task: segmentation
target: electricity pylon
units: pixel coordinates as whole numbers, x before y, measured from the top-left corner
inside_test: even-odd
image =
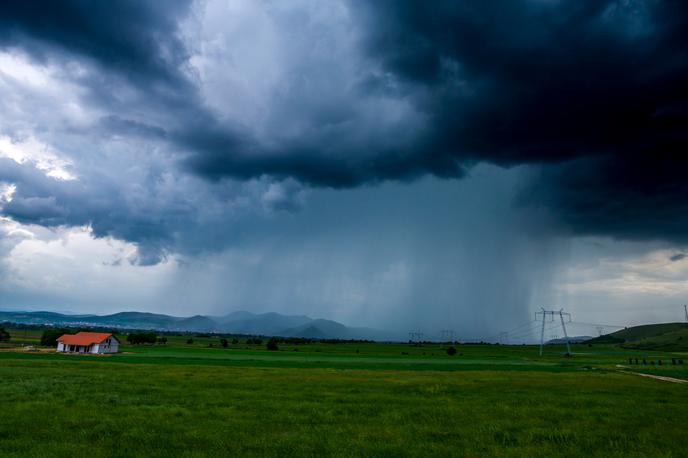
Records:
[[[453,330],[445,329],[446,330],[441,330],[441,341],[444,342],[454,342],[454,338],[455,334]]]
[[[567,349],[567,353],[571,355],[571,351],[567,333],[563,316],[565,315],[568,317],[568,321],[571,322],[571,317],[570,313],[563,312],[563,308],[558,311],[552,310],[545,310],[543,307],[541,312],[536,312],[536,320],[538,315],[542,315],[541,341],[540,350],[540,356],[544,355],[543,354],[544,344],[544,338],[545,324],[546,316],[550,316],[552,321],[554,321],[554,316],[559,315],[564,333]]]
[[[422,342],[423,333],[419,330],[415,331],[410,331],[409,334],[410,339],[413,343],[415,341],[418,342]]]
[[[688,306],[686,305],[684,305],[684,310],[686,322],[688,322]]]

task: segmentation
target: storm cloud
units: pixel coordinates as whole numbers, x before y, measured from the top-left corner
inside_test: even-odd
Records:
[[[519,195],[519,203],[548,207],[566,233],[609,235],[624,238],[683,240],[688,229],[685,168],[688,62],[688,16],[684,2],[607,1],[545,2],[528,0],[495,4],[480,2],[434,2],[431,8],[416,2],[348,2],[329,15],[346,26],[328,33],[313,3],[296,13],[285,13],[277,4],[265,4],[277,26],[288,27],[306,51],[297,54],[280,91],[269,91],[261,120],[256,123],[216,107],[202,88],[207,79],[193,62],[204,43],[191,31],[202,19],[205,5],[176,0],[159,9],[154,2],[122,1],[107,5],[81,1],[49,2],[4,2],[0,16],[0,44],[6,49],[25,53],[40,64],[56,60],[64,64],[74,59],[88,69],[73,80],[87,91],[82,100],[104,115],[96,127],[102,134],[163,145],[181,175],[188,172],[211,181],[256,179],[291,180],[312,187],[347,188],[390,180],[410,180],[429,174],[444,178],[461,178],[477,163],[488,162],[503,166],[530,164],[540,171],[530,190]],[[81,224],[87,218],[98,228],[99,216],[70,211],[59,216],[49,206],[51,197],[29,195],[3,211],[17,218],[39,213],[33,221]],[[139,238],[110,227],[106,232],[140,242]],[[332,57],[316,44],[332,44]],[[19,186],[17,197],[28,192]]]

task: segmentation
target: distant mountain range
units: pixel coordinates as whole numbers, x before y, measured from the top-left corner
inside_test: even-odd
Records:
[[[321,319],[314,319],[301,315],[284,315],[272,312],[270,313],[256,314],[246,311],[237,311],[224,316],[212,316],[196,315],[189,317],[178,317],[162,314],[139,312],[122,312],[104,316],[86,314],[82,315],[72,315],[43,311],[32,312],[12,311],[0,312],[0,322],[4,321],[23,324],[62,326],[107,327],[111,328],[168,331],[230,333],[249,335],[292,337],[301,337],[321,339],[335,338],[340,339],[398,340],[403,337],[390,332],[367,328],[348,327],[336,321]]]

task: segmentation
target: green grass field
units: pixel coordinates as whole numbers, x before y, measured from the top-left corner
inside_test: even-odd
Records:
[[[82,356],[0,350],[0,456],[78,457],[121,456],[582,456],[688,456],[685,433],[688,416],[688,385],[641,377],[637,372],[688,380],[688,354],[623,349],[612,345],[575,345],[573,358],[563,357],[563,347],[551,346],[541,358],[534,346],[459,345],[457,356],[448,356],[443,345],[410,346],[403,344],[313,344],[282,347],[276,352],[242,342],[227,349],[218,348],[218,338],[194,338],[194,345],[185,345],[186,337],[173,337],[166,346],[121,346],[122,353],[110,356]],[[6,345],[35,344],[41,334],[11,329],[12,341]],[[628,365],[628,358],[663,361],[664,365]],[[684,360],[684,365],[671,365],[671,358]]]

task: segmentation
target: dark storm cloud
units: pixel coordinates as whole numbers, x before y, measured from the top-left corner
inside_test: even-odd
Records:
[[[177,157],[181,168],[216,183],[226,178],[245,180],[262,177],[296,181],[316,187],[346,188],[389,180],[410,180],[426,174],[448,178],[461,177],[479,161],[508,166],[530,163],[541,172],[521,197],[524,203],[544,206],[573,233],[610,235],[619,237],[683,239],[688,232],[688,191],[683,154],[688,144],[688,15],[685,1],[521,1],[505,2],[441,2],[382,1],[350,3],[354,20],[363,30],[355,79],[340,93],[286,80],[292,92],[269,109],[277,113],[266,141],[238,120],[231,121],[209,109],[200,95],[196,79],[187,68],[189,52],[178,25],[192,10],[188,2],[123,1],[103,3],[80,1],[50,2],[4,2],[0,10],[0,46],[21,49],[40,61],[57,56],[78,56],[101,70],[79,82],[92,88],[92,99],[110,112],[99,125],[103,133],[164,142]],[[97,230],[99,220],[69,207],[67,197],[45,193],[8,204],[3,213],[27,221],[32,213],[69,225],[91,220]],[[422,121],[390,124],[384,129],[365,129],[367,120],[353,107],[354,99],[370,102],[394,100],[407,103]],[[123,229],[133,216],[124,213],[118,227],[110,226],[104,232],[155,245],[155,234],[167,220],[142,214],[143,221],[132,221],[133,232]],[[97,91],[109,77],[140,92],[135,103],[119,98],[119,89]],[[295,76],[299,80],[323,72],[335,75],[339,69],[305,65]],[[280,136],[294,116],[308,126],[293,137]]]
[[[592,159],[585,158],[573,160],[559,165],[544,167],[533,181],[527,185],[519,199],[520,203],[541,205],[553,212],[563,230],[583,235],[605,235],[628,240],[645,240],[662,239],[682,243],[688,241],[688,181],[684,175],[688,161],[679,151],[672,151],[678,144],[665,149],[659,148],[635,153],[631,152],[614,154]]]
[[[683,239],[688,230],[688,183],[684,155],[688,143],[688,14],[685,2],[603,2],[597,1],[545,2],[531,0],[516,2],[434,2],[431,7],[419,2],[391,2],[354,3],[355,10],[366,24],[365,51],[382,69],[370,72],[357,86],[372,97],[381,93],[411,100],[416,109],[430,118],[416,140],[403,145],[379,146],[369,137],[354,143],[344,134],[327,143],[308,137],[282,144],[276,152],[244,140],[241,146],[221,128],[214,131],[196,130],[193,138],[183,137],[182,144],[195,152],[187,161],[196,172],[215,179],[226,176],[243,179],[263,175],[293,178],[315,186],[348,187],[389,179],[411,179],[426,173],[444,177],[460,177],[471,165],[483,161],[504,165],[531,164],[541,167],[541,178],[532,184],[530,204],[543,204],[574,233],[611,235],[626,238],[654,238]]]
[[[19,47],[40,59],[46,59],[51,51],[62,51],[80,54],[100,63],[109,69],[127,74],[130,78],[140,81],[160,81],[179,84],[181,79],[177,68],[187,59],[187,51],[178,33],[178,21],[187,14],[191,2],[187,0],[170,0],[161,5],[151,1],[121,0],[110,2],[94,2],[86,0],[66,0],[57,2],[48,0],[23,1],[19,0],[7,0],[0,7],[0,41],[4,46]]]
[[[605,234],[633,238],[685,238],[688,233],[688,185],[685,154],[688,144],[688,12],[685,2],[603,2],[599,1],[436,2],[430,8],[418,2],[373,2],[368,15],[369,27],[368,51],[383,63],[386,70],[421,93],[417,100],[433,117],[433,127],[426,133],[424,149],[462,161],[487,161],[503,165],[543,163],[541,179],[528,191],[532,202],[546,205],[577,233]]]

